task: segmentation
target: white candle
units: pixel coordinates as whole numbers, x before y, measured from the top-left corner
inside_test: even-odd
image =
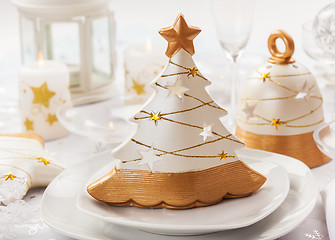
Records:
[[[27,64],[21,67],[19,74],[19,86],[20,106],[23,131],[26,132],[33,132],[39,134],[46,140],[50,140],[66,136],[68,133],[59,122],[56,116],[56,112],[59,106],[70,101],[69,72],[67,66],[61,63],[53,61],[44,61],[40,60],[40,61]]]
[[[137,45],[129,47],[125,52],[124,57],[125,79],[126,96],[126,100],[127,104],[142,103],[147,100],[150,95],[152,94],[153,90],[150,86],[151,81],[157,76],[158,76],[164,67],[168,60],[164,53],[165,52],[164,48],[155,45],[151,45],[149,40],[146,45]]]

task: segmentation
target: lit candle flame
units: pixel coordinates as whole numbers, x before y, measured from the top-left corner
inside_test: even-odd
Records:
[[[147,39],[146,44],[146,50],[147,52],[151,52],[152,50],[152,44],[150,39]]]
[[[43,67],[44,65],[44,58],[42,50],[39,50],[38,55],[38,65],[39,67]]]
[[[114,130],[114,123],[111,121],[110,120],[109,125],[110,130]]]

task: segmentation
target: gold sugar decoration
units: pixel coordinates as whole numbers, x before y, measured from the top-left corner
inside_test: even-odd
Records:
[[[151,110],[150,116],[150,120],[153,120],[157,126],[157,122],[160,118],[161,120],[160,112],[155,113],[152,111]]]
[[[274,119],[273,117],[272,122],[272,126],[275,126],[276,130],[278,130],[278,126],[282,125],[283,123],[283,122],[279,120],[281,119]]]
[[[30,174],[26,171],[18,167],[11,165],[4,164],[0,164],[0,166],[3,166],[13,168],[23,172],[24,173],[28,176],[30,181],[30,186],[28,182],[25,183],[29,186],[28,187],[29,189],[32,184],[32,178]]]
[[[37,161],[45,164],[45,165],[49,165],[50,163],[50,161],[44,158],[40,157],[36,159],[39,160]]]
[[[223,160],[223,158],[226,162],[228,155],[228,153],[225,153],[223,149],[222,152],[217,155],[220,157],[220,160]]]
[[[13,179],[18,177],[10,172],[9,173],[4,175],[5,181],[7,181],[8,179],[15,180]]]
[[[270,72],[266,72],[268,73],[263,73],[262,72],[261,77],[258,78],[263,80],[263,84],[267,78],[270,79],[270,75],[269,77]]]
[[[195,75],[197,75],[197,71],[198,71],[194,66],[191,70],[190,68],[188,75],[187,73],[188,78],[191,74],[194,79]]]

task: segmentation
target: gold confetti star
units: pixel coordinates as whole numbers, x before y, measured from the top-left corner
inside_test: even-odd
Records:
[[[41,104],[47,108],[49,108],[49,104],[50,100],[55,94],[55,92],[49,90],[46,82],[44,82],[41,86],[37,88],[33,87],[30,87],[33,92],[34,96],[33,103],[36,104]]]
[[[263,84],[265,81],[267,77],[269,80],[269,76],[270,72],[266,72],[268,73],[261,73],[261,77],[258,78],[263,80]]]
[[[52,126],[54,122],[57,122],[58,120],[55,114],[50,114],[49,112],[47,120],[45,121],[49,122],[49,125]]]
[[[194,67],[191,69],[189,69],[189,73],[187,74],[188,78],[191,74],[193,78],[194,76],[195,78],[195,74],[196,75],[198,70]]]
[[[32,121],[27,118],[26,117],[24,124],[26,128],[27,131],[34,131],[33,122],[34,121]]]
[[[272,126],[275,126],[276,130],[278,130],[278,126],[282,125],[283,123],[279,120],[281,119],[272,119]]]
[[[168,46],[165,54],[169,57],[171,58],[173,56],[182,48],[190,54],[193,55],[195,52],[193,43],[193,39],[199,34],[201,30],[198,27],[188,26],[182,14],[179,14],[175,21],[175,22],[172,26],[160,29],[159,34],[168,41]]]
[[[151,116],[150,120],[156,121],[155,122],[156,126],[157,124],[157,122],[160,118],[161,120],[160,112],[154,113],[152,110],[151,112]]]
[[[44,163],[45,165],[49,165],[50,163],[51,162],[46,159],[41,157],[39,159],[38,157],[38,162]]]
[[[145,84],[141,84],[137,83],[134,79],[133,81],[132,79],[133,85],[131,88],[135,90],[138,96],[139,95],[143,94],[145,93],[145,89],[143,88],[145,88]]]
[[[227,158],[226,160],[228,153],[225,153],[223,149],[221,154],[220,152],[219,154],[220,160],[224,159],[226,162]]]
[[[10,173],[5,175],[5,180],[7,181],[9,179],[14,180],[12,179],[17,178],[16,175],[14,175]]]

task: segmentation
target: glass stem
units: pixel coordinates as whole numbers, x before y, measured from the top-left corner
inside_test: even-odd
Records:
[[[231,90],[230,109],[230,118],[231,118],[234,125],[236,125],[237,107],[238,103],[239,89],[238,67],[238,63],[236,60],[236,58],[232,58],[234,59],[231,59],[230,67],[231,67],[230,71],[231,79]]]

